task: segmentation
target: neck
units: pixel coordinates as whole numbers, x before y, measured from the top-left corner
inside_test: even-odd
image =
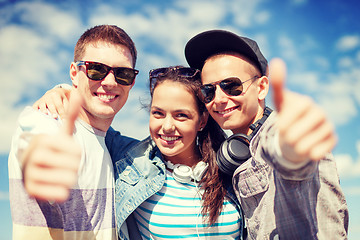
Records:
[[[175,165],[175,164],[179,164],[186,165],[190,167],[194,166],[195,165],[201,160],[200,155],[200,153],[198,153],[194,152],[193,154],[186,156],[178,156],[180,155],[172,156],[164,156],[165,161],[168,161]]]
[[[90,113],[83,108],[80,111],[79,118],[94,128],[106,132],[109,128],[111,124],[113,119],[108,119],[106,118],[102,119],[98,119],[90,114]]]
[[[252,131],[250,128],[251,124],[253,124],[257,121],[262,118],[264,112],[265,106],[259,106],[256,115],[249,121],[247,125],[242,128],[239,128],[232,131],[233,134],[237,134],[239,133],[247,135],[249,135],[253,132]]]

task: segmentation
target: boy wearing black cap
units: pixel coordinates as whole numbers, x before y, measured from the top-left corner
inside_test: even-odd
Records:
[[[339,184],[339,180],[333,156],[329,153],[336,144],[336,138],[332,125],[316,104],[308,97],[297,94],[284,89],[285,66],[281,60],[275,60],[270,68],[274,102],[277,112],[272,114],[266,119],[268,112],[265,104],[265,98],[269,90],[268,65],[256,42],[248,38],[242,37],[230,32],[221,30],[213,30],[198,34],[189,41],[185,48],[185,55],[190,67],[201,69],[203,85],[200,94],[210,114],[223,129],[228,129],[242,138],[249,138],[249,148],[251,157],[240,164],[234,172],[225,172],[233,175],[233,185],[244,211],[249,239],[347,239],[348,211],[344,195]],[[266,121],[258,129],[254,126],[261,119]],[[228,153],[231,162],[237,157]],[[246,137],[254,131],[258,131],[254,136]]]

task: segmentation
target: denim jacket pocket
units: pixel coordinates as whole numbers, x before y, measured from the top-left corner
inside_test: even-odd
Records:
[[[134,185],[139,182],[141,174],[140,173],[133,164],[132,162],[125,158],[121,161],[117,161],[115,164],[115,173],[119,179],[130,185]]]
[[[269,186],[268,168],[269,166],[259,164],[251,167],[248,167],[238,171],[237,172],[234,177],[235,185],[235,189],[239,194],[243,198],[255,197],[255,196],[264,192],[268,190]]]

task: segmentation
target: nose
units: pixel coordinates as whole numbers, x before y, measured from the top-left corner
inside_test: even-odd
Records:
[[[171,116],[167,116],[164,120],[162,126],[162,128],[164,133],[170,133],[174,131],[175,131],[175,127],[174,122]]]
[[[224,92],[223,91],[218,84],[216,87],[214,100],[213,100],[215,104],[219,104],[226,103],[228,98],[228,95]]]
[[[117,81],[116,83],[115,76],[113,70],[110,70],[110,71],[101,82],[102,85],[107,85],[105,86],[113,87],[117,86]]]

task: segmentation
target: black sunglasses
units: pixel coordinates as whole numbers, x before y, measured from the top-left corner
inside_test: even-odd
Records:
[[[205,103],[209,103],[214,99],[216,90],[216,85],[219,85],[223,92],[224,92],[228,95],[232,96],[236,96],[240,95],[243,91],[243,83],[252,80],[256,78],[260,78],[257,76],[255,76],[243,82],[238,78],[236,77],[232,77],[219,81],[209,84],[202,85],[200,88],[200,99]]]
[[[151,92],[152,92],[156,82],[156,79],[165,75],[172,71],[176,71],[177,73],[180,77],[188,78],[192,78],[196,76],[201,72],[198,69],[186,67],[181,67],[175,66],[177,67],[161,68],[153,69],[149,71],[150,88]]]
[[[166,74],[171,71],[177,71],[180,76],[189,78],[194,77],[197,73],[201,72],[197,69],[186,67],[171,67],[169,68],[159,68],[150,70],[149,74],[149,78],[155,78],[160,77]]]
[[[101,63],[88,61],[79,61],[75,63],[78,66],[85,65],[86,69],[86,74],[89,79],[96,81],[100,81],[104,79],[109,73],[112,70],[114,74],[116,82],[121,85],[129,85],[133,84],[134,81],[136,76],[139,72],[138,70],[130,68],[122,67],[111,67]]]

